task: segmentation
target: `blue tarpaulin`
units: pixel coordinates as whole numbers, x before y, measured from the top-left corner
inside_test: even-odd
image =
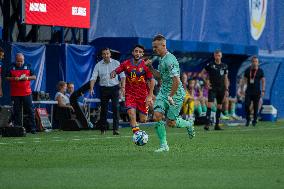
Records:
[[[11,62],[15,62],[15,58],[17,53],[23,53],[25,57],[25,63],[27,63],[31,64],[34,71],[36,75],[36,80],[31,82],[32,90],[35,91],[45,91],[46,87],[46,80],[45,57],[46,46],[42,44],[35,44],[14,43],[12,46],[11,58]]]
[[[89,32],[89,42],[101,37],[131,37],[150,38],[159,33],[163,34],[167,39],[176,40],[183,40],[207,42],[228,43],[242,45],[255,45],[262,49],[274,51],[284,49],[284,10],[284,1],[278,0],[240,0],[236,1],[222,0],[215,1],[201,0],[142,0],[122,0],[118,1],[108,0],[91,0],[91,26]],[[253,33],[255,26],[261,35],[256,39]]]

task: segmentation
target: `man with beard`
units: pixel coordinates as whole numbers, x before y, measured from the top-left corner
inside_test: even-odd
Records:
[[[133,133],[140,131],[136,119],[136,109],[139,113],[140,122],[146,122],[147,118],[148,110],[148,106],[152,103],[153,91],[155,83],[152,74],[142,58],[144,54],[144,47],[141,45],[135,45],[132,51],[132,55],[133,57],[125,61],[117,68],[111,73],[111,77],[113,78],[118,74],[124,71],[126,76],[125,93],[125,105],[128,110],[127,110],[130,120],[130,124],[132,128]],[[148,87],[147,85],[148,82]]]

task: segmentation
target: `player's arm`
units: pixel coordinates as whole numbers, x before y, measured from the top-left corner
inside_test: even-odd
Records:
[[[180,80],[181,79],[177,76],[173,76],[175,77],[172,77],[173,83],[172,84],[171,91],[169,95],[171,97],[173,97],[177,91],[179,86]]]
[[[36,76],[34,71],[31,67],[30,69],[30,76],[26,76],[26,77],[22,79],[24,80],[36,80]]]
[[[110,77],[111,79],[115,78],[117,74],[121,74],[124,70],[125,72],[125,65],[124,67],[125,63],[123,63],[121,64],[114,70],[110,73]]]
[[[152,61],[148,59],[149,60],[145,61],[146,66],[147,66],[153,75],[156,79],[160,79],[161,77],[160,72],[153,68]]]
[[[97,79],[99,73],[98,72],[98,65],[97,63],[93,71],[90,81],[90,88],[89,92],[90,90],[90,95],[93,96],[94,94],[94,86]]]

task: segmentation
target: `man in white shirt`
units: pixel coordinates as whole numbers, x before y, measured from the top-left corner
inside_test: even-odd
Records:
[[[92,76],[90,80],[90,94],[93,95],[94,93],[94,85],[98,77],[100,78],[99,85],[100,85],[101,103],[101,112],[100,117],[101,129],[101,133],[104,134],[106,130],[106,124],[108,109],[108,103],[111,98],[112,105],[113,117],[113,135],[119,135],[118,128],[119,120],[118,116],[119,98],[119,87],[120,82],[118,76],[114,77],[116,78],[111,79],[110,74],[110,73],[118,67],[119,67],[120,63],[118,61],[111,58],[111,53],[109,48],[105,48],[101,50],[103,59],[96,64],[92,74]],[[123,72],[119,75],[121,79],[121,88],[123,95],[125,92],[125,75]]]

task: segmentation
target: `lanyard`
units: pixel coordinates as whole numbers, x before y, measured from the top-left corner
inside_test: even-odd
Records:
[[[257,72],[258,70],[257,68],[254,72],[253,79],[252,77],[252,69],[250,69],[250,79],[252,79],[254,80]]]

